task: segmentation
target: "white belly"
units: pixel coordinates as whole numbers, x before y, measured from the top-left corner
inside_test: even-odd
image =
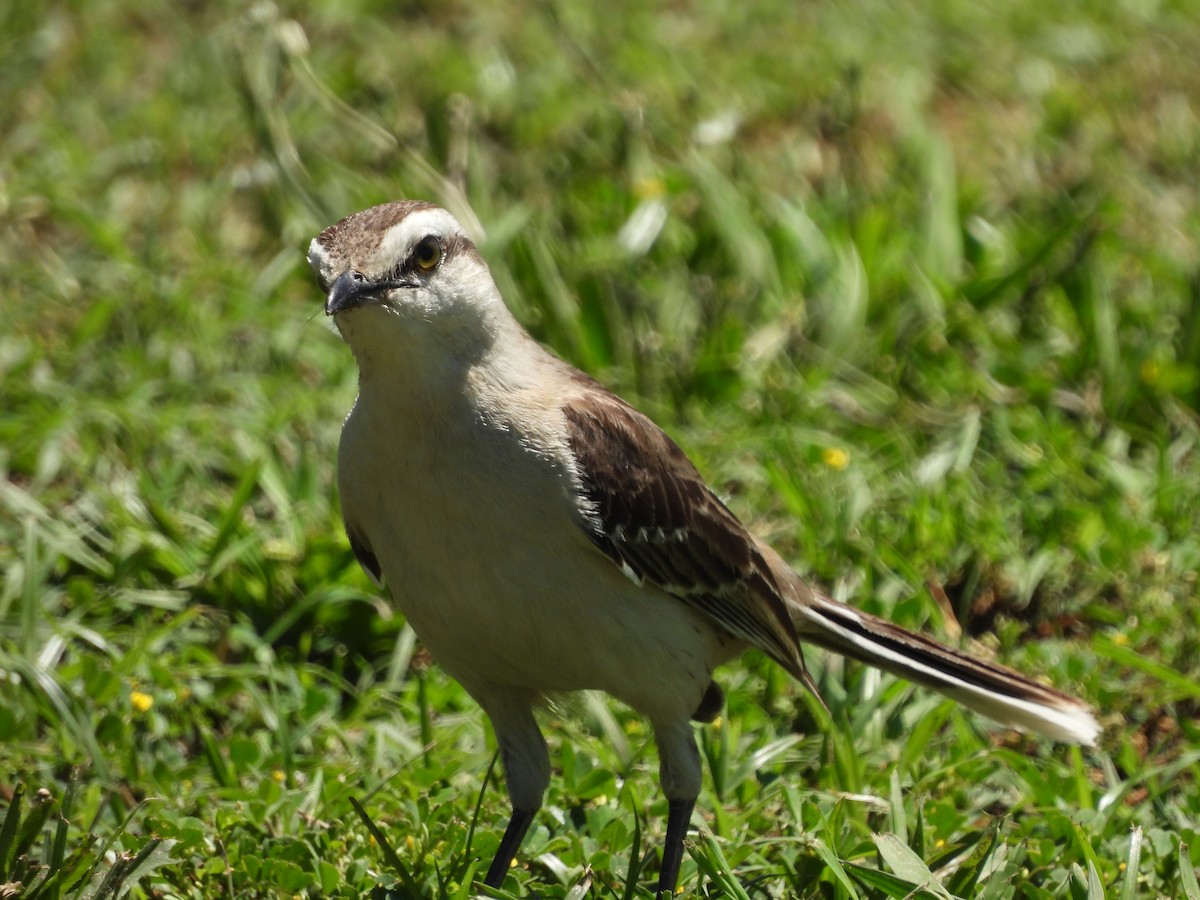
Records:
[[[684,603],[653,587],[636,585],[590,542],[576,516],[568,472],[551,457],[478,420],[421,434],[399,436],[366,413],[360,405],[346,423],[339,455],[339,476],[344,514],[364,535],[378,559],[395,602],[440,664],[474,693],[496,686],[547,692],[600,688],[652,716],[666,704],[698,702],[714,667],[734,652],[734,644]]]

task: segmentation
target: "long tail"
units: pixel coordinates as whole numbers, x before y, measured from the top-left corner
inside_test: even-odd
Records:
[[[1014,670],[966,655],[935,640],[807,590],[806,597],[788,604],[800,639],[885,670],[900,677],[931,688],[1004,725],[1024,731],[1032,731],[1063,742],[1093,746],[1100,727],[1088,706],[1078,699],[1038,683]]]

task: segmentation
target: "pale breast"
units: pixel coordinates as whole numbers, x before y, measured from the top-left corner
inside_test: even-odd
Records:
[[[344,515],[370,544],[396,603],[439,662],[466,686],[499,682],[546,692],[591,688],[607,690],[647,713],[661,694],[662,679],[685,682],[682,694],[702,692],[713,669],[732,649],[687,605],[653,588],[637,586],[591,543],[580,524],[570,461],[532,435],[515,432],[511,424],[476,415],[422,429],[378,415],[360,403],[347,421],[338,458]],[[628,659],[638,658],[646,677],[646,692],[628,683]]]

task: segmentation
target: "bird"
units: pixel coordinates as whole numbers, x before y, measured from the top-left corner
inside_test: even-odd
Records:
[[[1101,727],[1086,703],[1016,672],[827,597],[804,581],[782,557],[738,520],[676,443],[644,414],[537,342],[510,312],[475,242],[450,212],[424,200],[399,200],[355,212],[319,233],[307,256],[334,323],[358,364],[358,395],[343,425],[337,456],[337,480],[348,543],[362,568],[387,592],[436,661],[479,703],[493,726],[512,811],[484,884],[501,886],[549,787],[552,765],[535,714],[557,695],[584,690],[603,691],[640,713],[652,726],[669,813],[656,890],[664,897],[676,890],[686,835],[703,778],[692,722],[713,720],[723,708],[724,694],[713,678],[714,669],[754,647],[814,691],[803,653],[805,643],[836,652],[930,688],[1005,726],[1074,744],[1093,746]]]

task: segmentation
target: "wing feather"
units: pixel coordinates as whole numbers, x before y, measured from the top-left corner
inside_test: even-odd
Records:
[[[383,573],[378,559],[367,540],[360,530],[351,524],[348,520],[344,520],[345,529],[347,533],[352,550],[361,567],[377,587],[383,588]]]
[[[761,649],[795,675],[807,681],[801,649],[778,584],[758,544],[732,512],[715,496],[684,452],[649,419],[600,386],[589,382],[590,390],[565,402],[563,408],[582,495],[588,513],[583,522],[591,541],[636,582],[652,584],[697,609],[729,633]]]

